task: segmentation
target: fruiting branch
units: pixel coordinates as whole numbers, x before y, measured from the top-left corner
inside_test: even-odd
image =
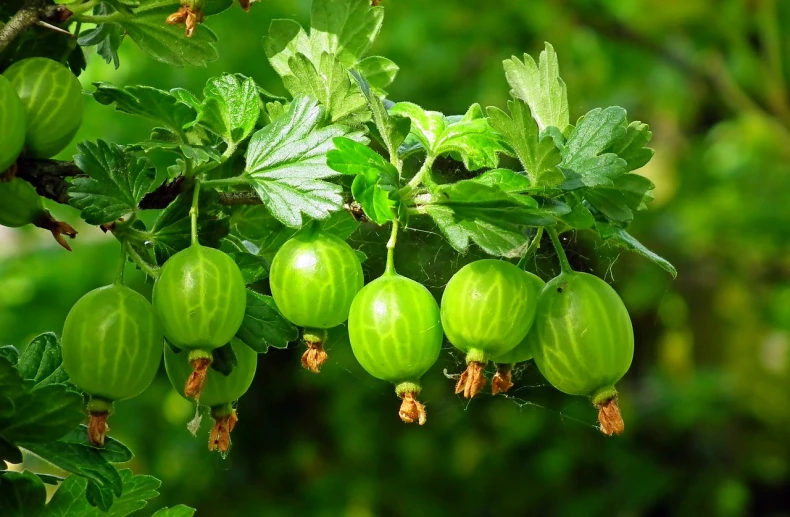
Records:
[[[26,30],[32,26],[41,23],[59,24],[68,20],[73,13],[63,5],[47,5],[41,0],[29,0],[0,30],[0,52],[4,51],[9,44],[17,37]]]

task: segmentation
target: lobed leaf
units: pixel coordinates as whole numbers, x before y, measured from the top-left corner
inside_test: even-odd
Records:
[[[156,174],[154,169],[149,167],[145,160],[138,158],[117,145],[99,140],[95,143],[86,141],[77,145],[78,154],[74,158],[75,163],[88,177],[75,177],[68,192],[71,204],[82,211],[81,216],[87,223],[96,225],[108,223],[128,214],[137,212],[139,203],[145,195],[156,187]]]
[[[257,87],[253,80],[238,74],[225,74],[209,80],[204,90],[204,100],[200,108],[197,121],[222,138],[228,145],[235,146],[247,138],[253,131],[260,114],[259,99]]]
[[[280,314],[273,299],[269,296],[262,295],[248,289],[246,312],[241,327],[235,336],[258,353],[266,353],[269,347],[280,348],[286,348],[288,343],[298,338],[298,330]]]
[[[295,228],[302,227],[302,213],[314,219],[324,219],[342,207],[341,187],[323,180],[338,174],[326,164],[326,154],[334,148],[333,139],[342,135],[360,142],[363,138],[361,133],[354,133],[342,126],[332,126],[322,127],[325,112],[315,99],[304,96],[295,99],[290,105],[286,114],[254,134],[248,146],[246,168],[243,178],[252,186],[267,209],[283,224]]]
[[[673,278],[677,278],[677,270],[670,262],[650,250],[625,230],[625,229],[601,222],[595,224],[595,229],[599,235],[607,244],[634,252],[652,261],[671,274]]]

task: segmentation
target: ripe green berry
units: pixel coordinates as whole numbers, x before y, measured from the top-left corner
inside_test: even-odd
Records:
[[[72,139],[81,125],[84,107],[80,84],[76,77],[62,64],[46,58],[36,57],[19,60],[2,73],[15,89],[25,108],[27,122],[26,139],[27,154],[39,158],[49,158],[63,150]]]
[[[396,384],[396,393],[403,401],[399,415],[404,422],[411,423],[418,420],[421,426],[426,420],[425,408],[415,398],[420,392],[419,380],[437,360],[441,349],[443,337],[439,308],[433,296],[423,285],[393,272],[389,272],[365,286],[355,298],[351,306],[348,325],[350,341],[354,355],[363,368],[374,377]]]
[[[347,320],[352,302],[364,284],[362,267],[354,250],[343,240],[333,235],[313,228],[299,232],[279,249],[272,262],[270,274],[270,285],[273,298],[280,312],[291,322],[305,328],[304,337],[308,349],[302,357],[302,366],[317,374],[327,357],[323,347],[327,329],[338,326]]]
[[[0,75],[0,143],[0,174],[12,166],[23,149],[27,123],[25,113],[25,107],[11,84],[4,76]]]
[[[230,342],[240,328],[246,309],[246,291],[244,279],[238,266],[227,254],[215,249],[194,244],[169,258],[162,268],[153,290],[153,303],[163,325],[166,338],[177,347],[188,351],[189,359],[194,369],[185,389],[187,396],[199,396],[206,379],[206,372],[211,362],[211,351]]]
[[[449,341],[457,348],[466,353],[467,369],[461,376],[456,387],[456,393],[463,393],[466,398],[474,397],[486,383],[482,372],[485,364],[492,358],[510,351],[522,341],[532,327],[542,281],[536,276],[522,270],[513,264],[500,260],[486,259],[467,264],[450,279],[442,296],[441,307],[442,324]]]
[[[633,357],[634,345],[633,328],[626,308],[614,289],[598,277],[586,273],[568,272],[560,275],[546,284],[540,296],[535,325],[538,343],[533,347],[534,359],[539,370],[549,383],[562,392],[574,395],[588,396],[598,408],[602,431],[607,434],[621,434],[623,426],[616,400],[617,391],[615,385],[629,369]]]
[[[20,227],[30,223],[50,231],[58,243],[67,250],[71,251],[69,244],[64,240],[64,235],[74,238],[78,233],[67,223],[54,219],[48,211],[43,208],[43,204],[35,189],[30,184],[23,180],[16,178],[6,182],[0,181],[0,225],[11,227]]]
[[[163,332],[153,307],[142,295],[119,283],[93,290],[80,298],[70,311],[65,321],[62,339],[62,364],[72,383],[90,396],[88,407],[91,417],[89,436],[95,444],[103,445],[106,428],[106,420],[114,401],[135,397],[148,387],[156,375],[162,354]]]
[[[492,379],[492,394],[505,393],[513,386],[512,379],[512,367],[517,364],[526,362],[533,358],[533,348],[537,342],[537,333],[533,323],[533,328],[529,331],[525,337],[516,347],[509,351],[492,359],[497,364],[497,369],[496,373]],[[541,290],[545,284],[541,279],[538,284]]]
[[[11,227],[19,227],[36,222],[43,216],[44,212],[43,204],[35,189],[27,182],[21,179],[16,178],[7,182],[0,182],[0,225]]]
[[[238,362],[227,376],[211,368],[207,372],[207,381],[198,401],[199,403],[210,407],[215,424],[210,435],[209,450],[216,450],[226,454],[230,445],[230,434],[237,420],[233,403],[246,393],[253,381],[257,366],[257,353],[238,339],[234,339],[230,342]],[[182,396],[188,399],[184,388],[193,370],[186,352],[175,353],[170,346],[165,345],[164,352],[166,370],[172,385]]]

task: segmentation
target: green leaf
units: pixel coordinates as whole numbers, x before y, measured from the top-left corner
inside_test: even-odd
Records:
[[[409,134],[411,126],[411,120],[407,117],[403,116],[391,115],[386,109],[382,100],[371,90],[370,85],[366,79],[356,71],[351,71],[352,75],[357,82],[367,102],[378,133],[386,149],[391,157],[397,157],[399,148]]]
[[[46,488],[40,479],[33,472],[27,471],[21,472],[4,471],[0,476],[0,507],[3,517],[36,517],[41,515],[45,508],[46,496]]]
[[[507,151],[501,136],[491,126],[478,104],[472,105],[463,117],[446,117],[439,112],[427,111],[412,103],[405,102],[394,105],[390,110],[390,114],[402,115],[411,119],[411,133],[426,151],[428,156],[434,159],[440,155],[450,153],[454,156],[459,156],[467,169],[471,171],[486,167],[496,167],[498,163],[498,153]]]
[[[64,383],[68,381],[68,376],[61,366],[61,348],[57,335],[50,332],[35,337],[24,350],[19,359],[16,366],[23,379],[32,381],[37,386],[42,386],[54,383]]]
[[[113,23],[98,24],[95,28],[85,30],[80,33],[78,40],[78,45],[83,46],[97,46],[97,53],[104,59],[106,63],[114,65],[115,69],[119,68],[119,64],[118,50],[122,42],[125,35],[123,28],[120,25]],[[100,16],[109,14],[112,12],[106,4],[102,3],[95,7],[93,13]]]
[[[619,107],[610,107],[605,109],[597,108],[592,110],[584,116],[570,134],[564,147],[561,152],[563,159],[560,166],[566,173],[567,179],[562,188],[569,190],[584,187],[611,186],[615,179],[627,172],[627,162],[617,155],[606,150],[626,134],[626,111]]]
[[[105,444],[101,447],[97,447],[93,445],[88,436],[88,429],[86,425],[81,424],[71,430],[65,435],[59,439],[60,442],[73,444],[91,448],[100,454],[103,459],[112,463],[124,463],[132,460],[133,456],[131,450],[119,441],[109,436],[105,436]]]
[[[256,84],[253,80],[239,74],[223,74],[221,77],[210,79],[204,90],[204,100],[197,120],[220,137],[229,145],[236,145],[244,140],[253,132],[260,113],[259,98]]]
[[[241,271],[245,281],[248,285],[267,278],[270,270],[270,264],[268,260],[262,256],[252,254],[243,252],[234,252],[229,254],[239,267]]]
[[[626,171],[632,171],[642,167],[650,161],[656,151],[645,146],[652,140],[652,133],[649,129],[648,125],[638,121],[634,121],[627,125],[625,133],[611,144],[605,151],[616,154],[621,158],[627,162]]]
[[[677,278],[677,270],[671,263],[650,250],[627,232],[621,228],[604,223],[596,223],[595,228],[599,235],[607,244],[634,252],[652,261],[671,274],[673,278]]]
[[[322,231],[332,234],[346,241],[359,227],[360,223],[345,210],[343,211],[335,212],[327,219],[320,222],[320,226]]]
[[[345,68],[351,68],[367,51],[377,36],[382,26],[384,14],[383,7],[371,7],[371,3],[367,0],[315,0],[312,4],[310,38],[312,56],[319,56],[324,52],[337,55],[340,62]]]
[[[524,247],[528,240],[528,236],[514,229],[506,229],[484,221],[463,219],[457,219],[452,208],[439,205],[432,205],[425,208],[426,213],[431,216],[447,240],[455,249],[461,253],[468,251],[470,242],[474,242],[487,253],[491,255],[515,258],[521,256]]]
[[[5,360],[13,365],[17,364],[19,357],[19,353],[15,346],[11,345],[0,346],[0,360]]]
[[[577,229],[585,229],[592,228],[595,223],[595,218],[587,207],[583,203],[579,202],[573,206],[569,213],[561,215],[560,218],[563,222],[572,228]]]
[[[262,295],[248,289],[246,312],[241,327],[235,336],[258,353],[266,353],[269,347],[280,348],[286,348],[288,343],[298,338],[298,329],[286,320],[278,310],[274,301],[270,296]]]
[[[545,135],[541,138],[538,126],[531,114],[529,106],[522,100],[517,99],[508,102],[510,116],[500,109],[493,107],[488,107],[488,113],[491,126],[501,134],[516,154],[525,170],[533,189],[542,189],[554,187],[564,181],[564,176],[558,166],[562,160],[560,153],[550,136]]]
[[[191,224],[190,213],[192,202],[192,191],[180,194],[161,214],[150,231],[150,238],[157,263],[161,265],[172,255],[188,247],[191,243]],[[208,189],[202,189],[199,196],[198,207],[198,232],[200,243],[206,246],[218,248],[221,240],[229,233],[229,220],[223,216],[216,191]]]
[[[86,445],[56,441],[35,443],[21,443],[22,447],[60,468],[84,478],[88,479],[87,493],[89,500],[98,505],[102,510],[107,511],[112,504],[113,496],[121,497],[123,488],[123,481],[117,470],[102,457],[101,453],[94,448]]]
[[[139,203],[145,195],[156,187],[156,171],[148,167],[146,161],[138,158],[117,145],[99,140],[95,143],[84,141],[77,145],[78,154],[74,158],[76,165],[89,176],[74,178],[69,189],[70,203],[75,207],[82,210],[81,216],[88,224],[97,225],[111,222],[125,215],[137,212]]]
[[[400,68],[393,61],[381,56],[370,56],[356,63],[353,68],[374,88],[381,89],[387,88],[394,80]]]
[[[211,368],[225,376],[229,376],[234,367],[238,366],[238,359],[230,343],[228,343],[220,347],[216,348],[212,351],[212,357]]]
[[[131,86],[120,88],[104,82],[94,82],[96,90],[93,94],[94,99],[101,104],[109,105],[114,104],[117,111],[146,118],[165,127],[178,135],[182,133],[184,128],[195,121],[197,114],[195,108],[185,103],[172,93],[147,86]]]
[[[546,226],[554,223],[558,207],[542,208],[532,197],[508,193],[496,186],[487,185],[471,180],[463,180],[453,184],[443,185],[438,187],[427,204],[423,205],[420,209],[432,217],[452,246],[461,253],[466,252],[471,240],[489,254],[510,257],[519,257],[528,238],[527,226]]]
[[[633,218],[633,213],[627,205],[625,198],[620,191],[615,189],[601,188],[591,189],[584,192],[585,200],[596,210],[611,220],[619,222],[630,222]]]
[[[59,350],[56,365],[51,350],[45,354],[42,350],[40,362],[37,366],[34,361],[40,346],[40,341],[37,337],[29,347],[35,348],[25,357],[24,353],[16,369],[7,359],[0,359],[0,435],[6,443],[13,446],[23,441],[54,441],[64,436],[84,418],[82,397],[79,393],[69,390],[64,384],[48,384],[44,382],[36,388],[35,379],[41,371],[41,381],[45,381],[59,366]],[[23,379],[23,373],[28,376],[29,380]],[[12,452],[13,448],[5,447]]]
[[[326,53],[320,54],[316,64],[303,54],[299,53],[289,59],[288,64],[291,74],[283,76],[284,85],[293,96],[308,95],[317,98],[326,109],[332,123],[353,126],[357,126],[369,120],[370,116],[366,101],[356,82],[352,80],[347,69],[342,64],[335,55]]]
[[[231,217],[230,221],[232,232],[247,243],[253,244],[257,249],[257,254],[271,261],[279,248],[298,231],[281,223],[262,205],[238,207]],[[325,222],[332,221],[334,215],[342,212],[334,212]]]
[[[184,505],[178,505],[171,508],[162,508],[152,515],[152,517],[191,517],[195,514],[195,510],[191,508]]]
[[[359,202],[368,218],[377,224],[381,225],[395,218],[393,211],[395,204],[390,198],[390,193],[396,191],[398,184],[398,170],[380,155],[365,145],[343,137],[334,139],[335,149],[327,154],[327,164],[335,170],[343,174],[356,175],[351,188],[354,199]]]
[[[128,468],[119,471],[123,486],[122,495],[115,500],[107,513],[103,512],[99,509],[91,506],[85,496],[88,485],[88,480],[75,476],[69,476],[61,485],[47,506],[46,511],[47,517],[125,517],[145,507],[148,501],[160,495],[157,490],[162,483],[152,476],[142,475],[134,475]]]
[[[625,174],[615,180],[614,187],[621,192],[625,199],[626,204],[633,210],[638,211],[647,210],[647,204],[654,199],[653,192],[655,186],[650,180],[640,175],[634,174]]]
[[[318,220],[327,218],[331,212],[339,210],[342,205],[341,187],[323,180],[338,174],[326,164],[326,154],[334,148],[333,139],[342,135],[357,141],[363,141],[362,133],[350,133],[347,128],[340,126],[320,127],[324,119],[324,110],[315,100],[308,97],[299,97],[292,102],[286,114],[254,134],[248,146],[245,179],[253,188],[269,211],[285,225],[297,228],[303,226],[302,214]]]
[[[309,56],[312,52],[309,36],[296,21],[288,19],[273,19],[270,25],[268,35],[264,40],[264,50],[273,69],[282,77],[291,74],[289,60],[299,54]]]
[[[218,55],[213,45],[218,40],[213,32],[202,23],[197,26],[191,38],[185,37],[183,25],[168,25],[163,22],[169,15],[177,11],[180,6],[180,0],[144,0],[139,8],[135,9],[132,15],[124,16],[119,23],[130,37],[142,50],[153,58],[172,66],[181,67],[186,65],[199,66],[205,66],[209,62],[217,59]]]
[[[529,191],[532,187],[530,180],[522,173],[518,173],[508,169],[494,169],[472,179],[474,181],[485,185],[498,187],[503,191],[509,193],[523,193]]]
[[[551,126],[556,127],[562,131],[569,125],[569,112],[566,85],[559,75],[559,69],[557,55],[550,43],[545,43],[545,50],[541,52],[538,64],[529,54],[524,54],[524,62],[520,61],[516,56],[503,62],[507,80],[512,89],[511,94],[515,97],[527,103],[541,130]]]

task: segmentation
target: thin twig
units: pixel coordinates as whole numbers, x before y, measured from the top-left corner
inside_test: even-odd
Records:
[[[59,5],[45,5],[43,1],[39,0],[28,0],[24,6],[9,20],[7,24],[0,29],[0,52],[4,51],[8,45],[22,33],[32,26],[40,23],[51,24],[57,24],[62,23],[68,20],[72,13],[65,6]]]

